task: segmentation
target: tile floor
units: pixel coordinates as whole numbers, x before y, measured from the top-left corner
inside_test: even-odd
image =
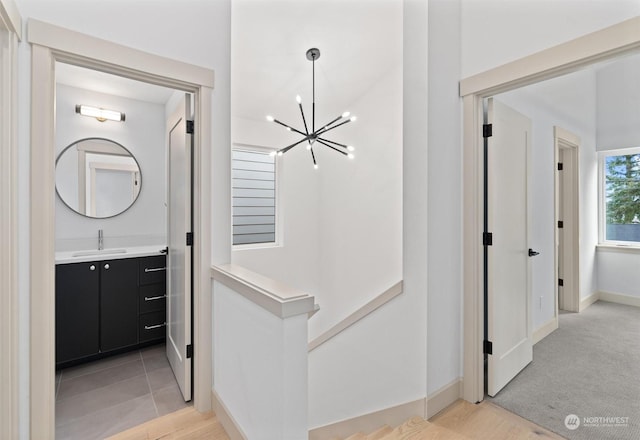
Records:
[[[69,368],[56,372],[56,440],[80,440],[102,439],[129,428],[188,406],[184,401],[166,357],[164,343],[93,362]]]

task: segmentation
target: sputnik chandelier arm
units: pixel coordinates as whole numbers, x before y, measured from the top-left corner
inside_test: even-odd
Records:
[[[295,96],[299,108],[304,128],[304,132],[269,115],[265,117],[269,122],[273,122],[282,126],[288,130],[303,136],[299,141],[271,153],[271,155],[282,155],[296,146],[306,142],[307,144],[306,148],[310,151],[315,170],[318,166],[314,150],[314,146],[318,144],[327,147],[344,155],[351,159],[355,158],[352,152],[356,149],[352,146],[330,140],[323,136],[328,132],[348,123],[356,121],[356,116],[350,116],[350,112],[345,112],[340,115],[316,130],[315,117],[315,62],[320,56],[320,51],[316,48],[311,48],[306,53],[306,58],[312,62],[312,107],[311,132],[308,126],[300,95]]]

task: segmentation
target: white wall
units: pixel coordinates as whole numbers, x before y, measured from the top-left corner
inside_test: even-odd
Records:
[[[145,0],[119,0],[106,3],[71,0],[50,1],[46,0],[15,0],[24,21],[34,18],[152,53],[213,69],[217,75],[212,105],[213,145],[230,143],[229,129],[230,13],[230,0],[175,2],[167,0],[158,0],[151,4]],[[20,44],[19,63],[19,129],[19,201],[20,247],[19,251],[20,327],[20,346],[29,347],[29,187],[30,71],[30,46],[24,41]],[[20,361],[20,439],[29,439],[28,429],[29,361],[28,350],[22,350]]]
[[[640,112],[640,57],[636,55],[620,59],[604,67],[597,72],[597,147],[598,151],[640,146],[640,125],[638,119]]]
[[[233,263],[282,281],[303,291],[313,294],[320,291],[319,269],[318,271],[320,254],[317,250],[320,246],[319,216],[320,173],[314,171],[308,151],[304,147],[290,151],[285,157],[276,157],[279,189],[277,201],[280,225],[278,231],[284,233],[278,246],[246,247],[235,247],[232,253]],[[232,138],[235,145],[272,146],[287,145],[288,139],[286,131],[271,123],[243,118],[232,118]]]
[[[640,113],[640,56],[624,58],[599,70],[596,77],[597,81],[597,147],[598,151],[640,146],[640,125],[637,118]],[[636,296],[640,296],[640,273],[637,269],[640,265],[640,252],[626,251],[618,251],[600,248],[597,253],[598,290],[605,292]]]
[[[603,248],[598,248],[597,255],[598,290],[602,292],[626,295],[636,297],[640,297],[640,272],[638,269],[640,266],[640,252],[636,250],[628,250],[624,249],[620,250]]]
[[[215,353],[213,370],[216,393],[247,438],[253,440],[298,440],[306,437],[307,429],[307,314],[302,314],[283,319],[262,308],[218,281],[214,281],[213,294],[214,349]]]
[[[541,1],[537,0],[462,0],[462,78],[467,77],[595,31],[615,24],[640,14],[640,3],[635,0],[593,0],[589,1],[569,0]]]
[[[300,139],[279,126],[265,122],[264,115],[270,114],[296,127],[300,124],[300,115],[293,97],[301,93],[308,123],[311,124],[311,65],[303,56],[308,47],[319,47],[322,56],[316,63],[316,113],[318,121],[324,123],[346,110],[359,117],[357,122],[335,129],[327,138],[356,147],[355,159],[351,160],[322,146],[314,147],[319,169],[314,171],[309,152],[301,145],[279,158],[278,169],[282,175],[279,201],[281,205],[282,241],[277,247],[255,249],[235,248],[232,254],[233,262],[313,294],[322,309],[309,322],[309,338],[313,339],[402,279],[402,15],[402,1],[389,0],[363,5],[359,1],[333,2],[312,1],[287,1],[269,4],[244,1],[235,2],[233,7],[232,108],[233,114],[232,139],[235,144],[249,144],[281,148]],[[306,17],[302,28],[295,17]],[[281,50],[274,53],[273,46],[281,44]]]
[[[503,94],[495,98],[512,107],[532,120],[532,168],[531,172],[532,194],[532,242],[529,246],[541,253],[532,262],[532,306],[535,330],[554,317],[555,312],[554,245],[555,240],[554,209],[554,175],[555,171],[553,126],[559,126],[576,134],[582,140],[579,151],[580,165],[579,187],[580,195],[580,289],[581,298],[596,292],[595,247],[597,240],[597,180],[595,147],[596,125],[596,88],[595,73],[591,71],[582,71]]]
[[[428,248],[428,391],[430,395],[442,387],[461,377],[462,324],[461,320],[462,274],[462,238],[460,232],[462,228],[462,148],[460,128],[461,102],[458,93],[458,81],[460,77],[460,1],[429,0],[429,84],[428,101],[429,109],[428,140]]]
[[[142,182],[140,196],[126,212],[112,218],[104,219],[89,218],[76,213],[64,204],[57,195],[56,200],[56,251],[96,248],[97,244],[97,229],[104,229],[104,247],[116,247],[128,245],[161,245],[166,243],[166,211],[165,206],[166,190],[165,167],[166,163],[165,120],[165,106],[90,91],[57,83],[56,92],[56,156],[72,143],[88,137],[100,137],[112,140],[122,145],[130,151],[137,161],[141,170]],[[100,121],[75,114],[75,104],[84,104],[113,109],[126,113],[125,122]]]

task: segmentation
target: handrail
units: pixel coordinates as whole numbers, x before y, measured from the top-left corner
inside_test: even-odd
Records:
[[[403,281],[401,280],[348,316],[317,337],[308,344],[308,351],[311,352],[320,346],[365,317],[403,292]]]
[[[301,314],[308,314],[315,311],[314,297],[306,293],[290,287],[283,283],[264,276],[237,265],[227,264],[211,267],[211,275],[212,279],[221,283],[268,311],[281,318],[285,318]]]

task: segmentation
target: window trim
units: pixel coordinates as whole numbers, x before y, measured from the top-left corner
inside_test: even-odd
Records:
[[[281,157],[276,155],[274,158],[275,172],[275,240],[272,242],[239,244],[233,244],[233,173],[231,173],[231,193],[230,197],[231,209],[231,243],[233,251],[264,249],[269,249],[283,246],[282,210],[283,202],[281,195],[281,184],[282,174]],[[242,151],[263,153],[267,154],[278,150],[275,148],[252,144],[241,143],[233,142],[231,149],[231,157],[233,157],[233,151]],[[233,164],[230,163],[231,171],[233,171]]]
[[[640,241],[632,241],[606,240],[606,221],[605,180],[605,161],[607,157],[614,156],[634,154],[640,154],[640,147],[629,147],[623,148],[598,151],[598,247],[621,247],[629,249],[640,249]]]

